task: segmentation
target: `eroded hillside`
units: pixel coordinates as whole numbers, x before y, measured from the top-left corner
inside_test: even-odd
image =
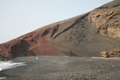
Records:
[[[44,55],[51,56],[78,56],[87,57],[100,56],[100,52],[105,50],[106,51],[110,51],[116,49],[120,49],[120,44],[119,46],[120,40],[120,1],[116,0],[97,8],[92,11],[82,15],[78,16],[62,21],[51,24],[38,29],[30,33],[24,35],[8,42],[0,45],[0,56],[3,58],[7,58],[9,59],[20,56],[35,56],[39,55],[40,56]]]

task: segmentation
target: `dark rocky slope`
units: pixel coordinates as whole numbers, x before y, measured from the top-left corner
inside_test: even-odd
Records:
[[[120,49],[120,6],[120,2],[119,0],[115,0],[111,2],[93,10],[93,11],[87,13],[82,15],[78,16],[62,21],[51,24],[43,27],[32,32],[15,39],[8,42],[0,45],[0,53],[2,57],[6,58],[12,58],[20,56],[34,56],[38,55],[40,56],[44,55],[55,56],[82,56],[87,57],[96,56],[100,56],[99,52],[106,50],[106,51],[110,51],[116,49]]]

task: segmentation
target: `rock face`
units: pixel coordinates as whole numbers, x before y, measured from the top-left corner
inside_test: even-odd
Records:
[[[38,29],[30,33],[24,35],[8,42],[0,45],[0,55],[8,58],[9,59],[20,56],[38,56],[36,55],[43,56],[41,55],[48,56],[82,56],[87,57],[96,56],[100,56],[99,52],[100,53],[102,51],[110,51],[114,49],[119,49],[120,47],[120,5],[120,1],[116,0],[115,0],[111,2],[93,10],[93,11],[87,13],[82,15],[78,16],[62,21],[51,24]]]
[[[100,7],[94,10],[90,13],[89,18],[93,23],[95,23],[97,30],[97,32],[99,32],[104,35],[107,36],[112,37],[112,38],[120,40],[120,4],[114,4],[116,5],[111,5],[103,7]]]

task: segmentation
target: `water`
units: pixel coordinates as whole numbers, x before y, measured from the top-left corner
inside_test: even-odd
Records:
[[[0,71],[9,69],[21,66],[25,66],[25,63],[23,62],[15,63],[17,62],[7,61],[0,61]],[[0,77],[0,79],[5,79],[7,77]]]
[[[2,79],[6,79],[6,77],[0,77],[0,80]]]

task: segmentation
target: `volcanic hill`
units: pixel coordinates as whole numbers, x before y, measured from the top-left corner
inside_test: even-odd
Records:
[[[0,44],[0,55],[3,57],[12,58],[20,56],[78,56],[85,57],[100,56],[99,52],[100,53],[102,51],[110,51],[116,49],[120,49],[120,6],[120,2],[119,0],[115,0],[95,9],[94,10],[79,16],[74,17],[69,19],[58,22],[45,26],[34,31],[19,37],[6,43]]]

